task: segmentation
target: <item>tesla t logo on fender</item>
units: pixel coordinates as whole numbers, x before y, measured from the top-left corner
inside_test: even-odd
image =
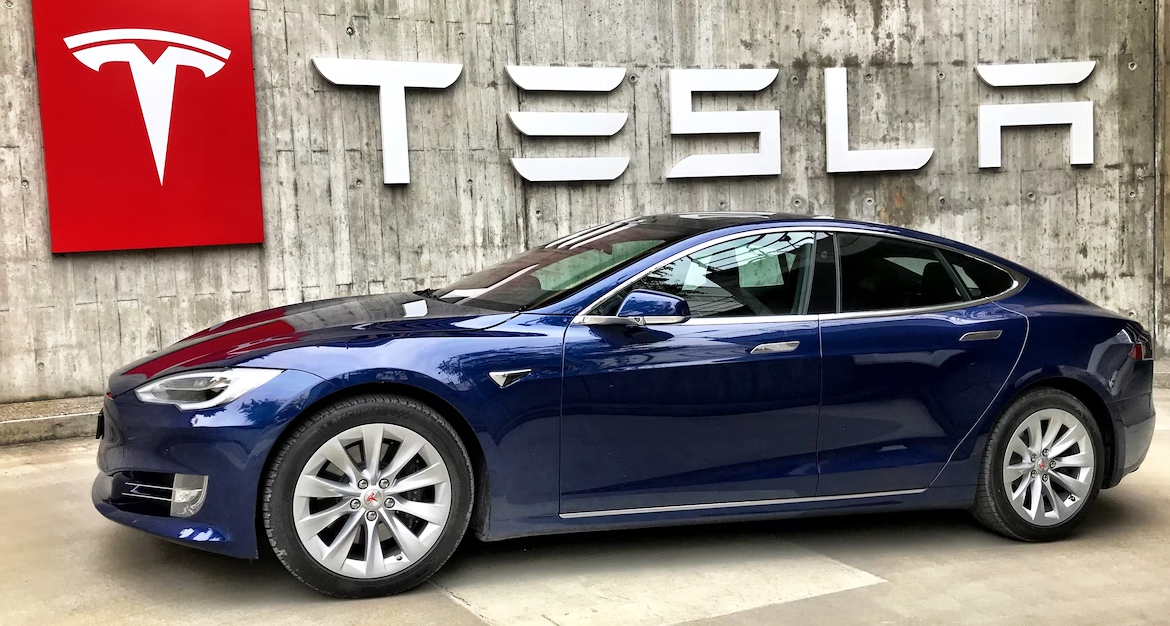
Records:
[[[198,3],[158,3],[129,0],[95,3],[82,0],[36,0],[34,9],[52,251],[61,252],[251,243],[263,241],[258,149],[248,0],[209,0]]]

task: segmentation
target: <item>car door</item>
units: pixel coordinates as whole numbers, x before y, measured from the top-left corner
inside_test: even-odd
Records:
[[[657,326],[571,325],[566,334],[561,437],[561,514],[584,516],[595,512],[764,500],[815,495],[817,479],[816,450],[820,368],[819,334],[815,315],[807,315],[818,236],[813,233],[771,230],[742,234],[699,247],[648,272],[587,312],[593,315],[615,315],[624,295],[637,288],[678,295],[689,303],[692,317],[685,323]],[[822,249],[830,240],[821,234]]]
[[[993,401],[1015,365],[1026,337],[1027,319],[986,299],[1012,288],[1016,280],[1007,272],[964,254],[896,238],[837,232],[840,285],[840,313],[822,316],[823,390],[818,449],[820,480],[818,496],[924,489],[938,474],[958,444]]]

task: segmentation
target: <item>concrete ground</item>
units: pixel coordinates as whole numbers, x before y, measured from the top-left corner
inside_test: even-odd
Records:
[[[77,439],[0,448],[0,624],[330,624],[471,625],[475,624],[653,626],[686,622],[709,626],[939,624],[1170,624],[1170,424],[1163,422],[1144,467],[1117,488],[1104,492],[1074,538],[1055,544],[1029,545],[1006,540],[979,528],[962,512],[931,512],[724,525],[527,539],[487,545],[468,540],[434,581],[402,596],[360,601],[339,601],[320,596],[297,583],[270,557],[253,564],[173,545],[106,521],[90,505],[96,443]],[[1159,413],[1170,416],[1170,395],[1158,394]]]

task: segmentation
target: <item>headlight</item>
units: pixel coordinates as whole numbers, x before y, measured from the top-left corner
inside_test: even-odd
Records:
[[[185,373],[167,377],[134,389],[138,399],[148,403],[171,404],[183,410],[199,410],[223,405],[236,399],[274,378],[284,370],[250,368],[237,368],[224,370]]]

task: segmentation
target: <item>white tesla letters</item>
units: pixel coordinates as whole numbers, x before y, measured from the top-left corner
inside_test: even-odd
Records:
[[[1070,125],[1069,153],[1071,165],[1092,165],[1094,152],[1093,101],[1076,102],[982,105],[978,110],[979,168],[997,168],[1001,166],[1001,131],[1004,126]],[[1059,63],[977,66],[977,72],[983,81],[992,87],[1011,87],[1077,84],[1085,80],[1095,67],[1095,62],[1067,62]]]
[[[379,86],[380,120],[382,136],[384,179],[385,184],[406,184],[410,182],[405,99],[405,88],[429,88],[444,89],[454,83],[462,71],[462,64],[314,58],[314,66],[330,82],[340,85]]]
[[[513,83],[525,91],[611,92],[620,84],[626,74],[623,68],[549,67],[507,66],[507,72]],[[545,137],[549,136],[606,137],[615,135],[626,123],[629,114],[608,112],[509,112],[509,118],[518,131],[527,136]],[[513,166],[527,181],[542,182],[578,181],[613,181],[626,170],[630,161],[629,157],[597,157],[541,158],[526,157],[510,159]]]
[[[672,134],[711,134],[756,133],[759,137],[759,152],[754,154],[692,155],[685,158],[673,167],[666,177],[675,178],[779,175],[781,171],[780,111],[694,112],[692,95],[696,92],[719,92],[760,91],[772,84],[778,74],[778,69],[671,69],[669,73]]]
[[[693,93],[762,91],[772,85],[778,76],[778,69],[670,69],[668,75],[672,135],[719,134],[757,134],[758,153],[689,155],[673,166],[666,178],[773,176],[781,174],[780,112],[776,110],[702,112],[693,111]],[[455,82],[463,67],[458,64],[316,58],[313,62],[321,74],[335,84],[380,86],[385,183],[409,183],[404,91],[405,87],[446,88]],[[978,107],[979,168],[1001,167],[1001,131],[1006,126],[1070,125],[1070,164],[1090,166],[1093,162],[1093,101],[1069,102],[985,105]],[[904,171],[921,169],[932,158],[933,147],[859,150],[849,148],[847,73],[845,68],[824,69],[826,166],[827,173]],[[507,115],[518,132],[529,137],[610,137],[621,131],[629,118],[625,112],[568,112],[512,111]],[[625,68],[507,66],[510,81],[524,91],[606,93],[618,88],[625,75]],[[512,165],[525,180],[535,182],[608,181],[618,178],[629,166],[630,157],[513,157]],[[1079,84],[1093,72],[1095,61],[977,66],[977,73],[986,84],[998,88]]]
[[[230,50],[205,40],[173,32],[148,29],[112,29],[84,33],[64,38],[64,42],[78,60],[96,72],[105,63],[124,62],[129,64],[156,167],[160,185],[163,183],[173,101],[176,72],[178,66],[194,67],[209,77],[221,70],[230,55]],[[134,43],[123,43],[128,40],[154,41],[175,44],[182,47],[168,46],[153,64]]]
[[[933,155],[933,149],[902,149],[850,150],[848,139],[847,77],[845,68],[826,68],[824,72],[825,84],[826,154],[828,173],[916,170],[924,166]]]

